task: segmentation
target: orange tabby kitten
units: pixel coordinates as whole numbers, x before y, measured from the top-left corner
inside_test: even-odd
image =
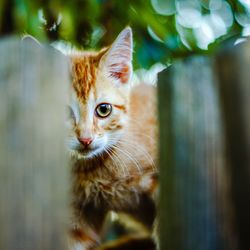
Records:
[[[155,216],[154,192],[157,185],[156,174],[156,168],[157,142],[156,137],[157,129],[155,90],[153,86],[141,84],[133,87],[131,83],[132,69],[132,30],[127,26],[119,35],[111,46],[98,52],[79,52],[71,55],[73,81],[72,86],[72,95],[70,103],[70,130],[68,140],[68,144],[71,155],[72,171],[73,198],[72,202],[74,215],[73,220],[71,249],[96,249],[102,241],[102,231],[105,218],[108,212],[113,211],[120,213],[125,213],[142,223],[151,231]],[[118,248],[106,248],[110,249],[120,249]]]

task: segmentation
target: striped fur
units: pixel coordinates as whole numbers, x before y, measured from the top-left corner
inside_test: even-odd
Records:
[[[72,245],[71,250],[82,245],[82,249],[90,250],[95,248],[102,239],[102,229],[107,214],[111,211],[128,214],[138,221],[144,224],[146,232],[150,233],[153,225],[155,214],[155,207],[154,198],[158,183],[157,178],[156,158],[157,154],[157,127],[155,91],[154,86],[140,85],[136,87],[132,87],[130,82],[132,70],[132,34],[130,28],[126,28],[109,48],[96,52],[81,52],[70,56],[72,65],[72,85],[70,105],[73,113],[69,127],[69,150],[71,154],[72,170],[72,187],[73,229],[71,236],[75,241]],[[108,103],[112,105],[112,113],[106,118],[97,117],[96,108],[100,103]],[[87,151],[78,141],[79,137],[94,138]]]
[[[98,53],[85,53],[73,55],[71,56],[72,64],[73,86],[74,90],[76,93],[79,99],[86,102],[89,93],[91,88],[95,88],[96,77],[97,71],[98,65],[99,67],[100,60],[105,52],[108,50],[104,49]]]

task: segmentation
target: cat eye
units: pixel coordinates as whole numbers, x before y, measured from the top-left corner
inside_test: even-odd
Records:
[[[111,114],[112,110],[112,105],[107,103],[102,103],[98,105],[95,110],[96,115],[101,118],[105,118],[109,116]]]

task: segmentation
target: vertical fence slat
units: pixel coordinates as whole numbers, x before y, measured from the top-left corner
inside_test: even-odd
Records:
[[[158,95],[159,117],[160,129],[159,133],[160,143],[159,151],[160,157],[160,187],[159,214],[160,249],[170,249],[174,250],[181,249],[181,244],[182,238],[180,232],[181,228],[176,212],[176,199],[175,190],[174,167],[174,159],[173,155],[174,151],[173,146],[174,141],[172,123],[171,124],[172,116],[171,110],[172,108],[172,100],[173,90],[171,84],[173,80],[172,72],[172,68],[165,70],[158,75]]]
[[[230,178],[234,213],[234,217],[239,245],[240,250],[250,249],[250,232],[249,228],[250,222],[250,166],[250,113],[249,109],[250,105],[250,42],[238,46],[227,48],[218,55],[216,59],[216,67],[219,80],[220,93],[223,116],[225,126],[227,158],[227,167],[230,173]]]
[[[177,62],[159,75],[158,87],[160,130],[160,233],[162,250],[212,250],[231,249],[224,246],[223,237],[222,218],[218,217],[226,203],[226,197],[220,196],[220,205],[217,204],[218,194],[222,192],[224,180],[224,155],[222,126],[220,116],[220,108],[217,93],[216,79],[213,73],[210,60],[202,57],[194,57],[182,62]]]
[[[0,249],[7,250],[23,249],[24,250],[65,249],[65,227],[67,220],[67,192],[68,188],[67,177],[67,158],[65,152],[65,131],[64,127],[66,92],[66,87],[68,83],[68,68],[66,59],[60,54],[49,48],[42,48],[30,40],[21,42],[12,38],[0,41],[0,136],[1,140],[0,149],[0,196],[1,200],[0,209]]]

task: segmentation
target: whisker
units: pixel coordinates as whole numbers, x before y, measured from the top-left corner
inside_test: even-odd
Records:
[[[114,151],[109,151],[111,150],[110,148],[106,148],[105,150],[108,154],[110,157],[112,161],[112,163],[113,161],[118,169],[119,169],[119,166],[120,165],[123,171],[124,176],[127,176],[128,175],[128,171],[127,173],[125,172],[126,166],[124,162],[122,160]],[[119,165],[118,165],[116,161],[114,160],[116,159],[119,163]],[[115,159],[113,158],[115,157]]]
[[[130,146],[137,150],[138,150],[145,156],[152,166],[153,170],[156,171],[157,171],[157,168],[153,159],[147,151],[147,150],[140,145],[139,144],[135,144],[131,143],[132,142],[124,138],[121,138],[119,142],[126,143],[126,145]],[[112,138],[110,138],[109,141],[112,141]]]
[[[157,168],[153,159],[146,149],[142,147],[143,146],[137,144],[133,144],[131,141],[125,140],[121,140],[121,142],[123,142],[127,144],[129,146],[139,151],[145,156],[152,166],[154,171],[158,170],[157,169]]]
[[[142,173],[140,164],[137,160],[132,157],[130,153],[123,149],[120,149],[117,145],[113,145],[114,148],[124,154],[130,159],[134,162],[137,168],[139,173]]]

